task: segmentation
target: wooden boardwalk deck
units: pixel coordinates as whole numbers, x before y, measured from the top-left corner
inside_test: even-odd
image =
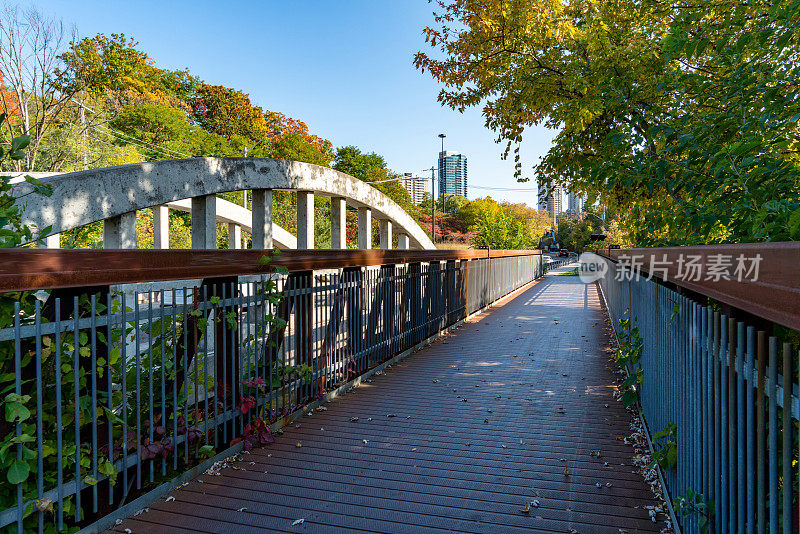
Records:
[[[243,456],[236,469],[223,469],[221,476],[204,475],[172,494],[174,500],[153,503],[148,511],[117,526],[116,532],[264,532],[459,532],[479,534],[537,532],[591,533],[658,532],[664,525],[650,521],[645,505],[658,504],[632,464],[633,449],[618,439],[629,434],[630,417],[612,397],[612,376],[606,352],[605,321],[596,287],[583,285],[576,277],[549,277],[391,368],[387,372],[290,426],[275,444]],[[527,514],[519,510],[534,498],[540,503]],[[600,459],[590,453],[601,449]]]

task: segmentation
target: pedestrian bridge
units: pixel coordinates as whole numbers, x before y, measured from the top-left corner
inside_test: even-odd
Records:
[[[49,248],[59,248],[59,233],[103,221],[103,247],[109,249],[137,249],[137,211],[150,208],[153,213],[153,242],[156,249],[170,249],[168,219],[169,209],[191,212],[192,249],[217,249],[217,223],[228,224],[228,247],[234,249],[242,248],[242,230],[251,235],[250,246],[255,249],[286,248],[314,249],[315,195],[330,198],[331,249],[346,249],[346,207],[350,206],[358,211],[358,249],[372,249],[372,218],[379,220],[380,248],[391,249],[396,239],[396,248],[433,249],[434,245],[412,217],[388,197],[367,183],[333,169],[301,162],[258,158],[218,158],[209,157],[158,161],[95,169],[71,173],[31,173],[53,189],[50,195],[28,195],[32,188],[20,178],[14,185],[25,224],[41,229],[49,228],[46,243]],[[296,237],[273,222],[273,191],[289,191],[296,195]],[[250,198],[250,209],[219,198],[218,194],[244,191]]]
[[[675,527],[698,533],[710,521],[718,532],[790,532],[797,523],[798,392],[797,338],[800,316],[796,268],[800,243],[605,251],[598,258],[597,280],[586,283],[567,268],[547,274],[539,251],[297,250],[275,255],[270,250],[0,250],[0,294],[13,296],[11,323],[0,327],[4,405],[0,526],[11,531],[222,532],[655,532]],[[686,280],[684,255],[697,256],[704,275]],[[749,259],[762,255],[759,273],[737,271],[738,257]]]

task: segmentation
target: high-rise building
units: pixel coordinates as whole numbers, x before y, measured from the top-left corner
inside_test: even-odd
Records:
[[[570,192],[568,195],[568,209],[575,214],[579,215],[583,210],[585,200],[583,196],[578,193],[574,192]]]
[[[439,199],[443,199],[444,195],[467,196],[467,157],[457,152],[449,151],[439,153],[438,165],[439,173]]]
[[[413,205],[419,205],[424,199],[426,194],[430,197],[430,182],[428,178],[416,177],[411,173],[404,173],[400,180],[401,185],[409,192]]]
[[[547,199],[547,209],[551,218],[556,221],[558,215],[563,212],[563,191],[561,187],[557,185],[550,193]]]

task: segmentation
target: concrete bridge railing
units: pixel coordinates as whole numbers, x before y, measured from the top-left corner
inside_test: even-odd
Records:
[[[331,249],[346,249],[346,205],[358,208],[358,249],[371,249],[371,223],[374,216],[380,223],[380,249],[391,249],[393,231],[398,237],[398,248],[435,249],[434,245],[415,221],[399,205],[367,183],[332,169],[306,163],[271,159],[239,158],[192,158],[125,165],[63,174],[29,173],[54,186],[51,197],[35,195],[24,198],[23,221],[39,228],[52,227],[47,242],[48,248],[58,248],[58,234],[102,220],[104,249],[136,249],[136,210],[153,208],[154,248],[169,248],[168,209],[191,212],[192,249],[216,249],[216,223],[229,223],[230,248],[240,248],[242,230],[252,233],[252,249],[285,248],[314,249],[314,197],[318,195],[331,198]],[[274,223],[272,217],[272,193],[276,190],[296,191],[297,195],[297,237]],[[252,191],[252,211],[216,197],[219,192]],[[15,184],[15,193],[23,194],[30,185],[22,182]]]

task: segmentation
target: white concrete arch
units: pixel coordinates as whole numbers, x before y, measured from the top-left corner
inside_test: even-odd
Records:
[[[43,177],[55,189],[52,196],[31,195],[25,198],[23,221],[41,228],[51,226],[54,234],[103,220],[106,248],[132,248],[135,244],[135,211],[141,209],[163,206],[192,210],[192,248],[216,248],[216,223],[221,210],[229,214],[222,218],[233,225],[248,227],[246,219],[249,213],[254,248],[272,248],[273,241],[290,240],[273,226],[271,214],[272,190],[296,191],[298,199],[296,247],[313,249],[313,199],[315,194],[331,197],[331,231],[333,248],[344,248],[345,205],[356,207],[359,213],[359,248],[370,248],[370,226],[372,216],[380,220],[381,244],[385,249],[392,245],[391,232],[398,234],[398,247],[430,249],[436,248],[425,233],[401,207],[377,190],[353,177],[329,168],[300,162],[270,159],[242,158],[192,158],[125,165]],[[214,196],[219,193],[252,189],[253,209],[240,212]],[[25,193],[28,184],[15,184],[15,194]]]

